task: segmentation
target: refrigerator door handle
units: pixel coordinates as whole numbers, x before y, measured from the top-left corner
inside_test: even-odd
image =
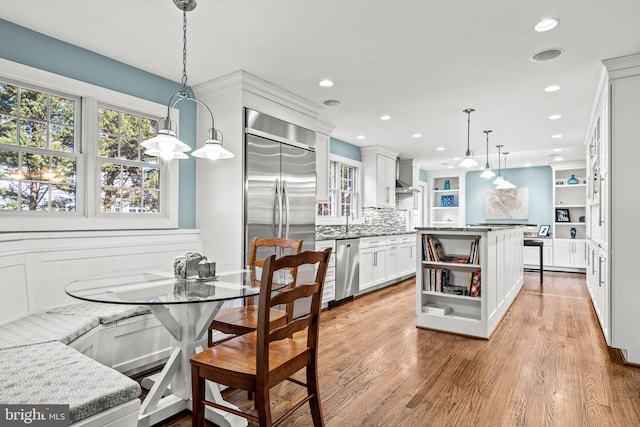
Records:
[[[284,202],[285,207],[284,212],[285,215],[283,219],[282,223],[285,227],[285,231],[283,237],[289,239],[289,227],[290,207],[289,194],[287,188],[286,180],[282,180],[282,191]]]
[[[276,178],[275,182],[274,199],[273,210],[272,229],[274,237],[281,237],[282,227],[282,197],[280,189],[280,180]],[[276,233],[276,224],[278,228]]]

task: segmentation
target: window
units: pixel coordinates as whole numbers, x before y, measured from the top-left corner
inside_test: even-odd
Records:
[[[159,120],[165,113],[166,106],[12,62],[0,59],[0,181],[0,231],[78,230],[176,228],[178,224],[178,162],[167,162],[145,155],[140,143],[155,134]],[[179,122],[179,111],[174,109],[173,118]]]
[[[359,168],[341,161],[331,160],[329,166],[329,203],[318,203],[317,208],[317,217],[338,218],[349,215],[358,217],[359,209]]]
[[[107,107],[102,105],[99,109],[99,148],[98,165],[100,172],[100,211],[112,213],[158,213],[160,209],[160,177],[161,169],[156,157],[144,155],[144,148],[140,146],[141,142],[155,135],[158,124],[156,120]]]
[[[23,87],[0,80],[0,211],[6,211],[22,214],[32,211],[56,212],[75,211],[77,194],[77,172],[80,159],[78,144],[78,136],[79,99],[72,97]]]

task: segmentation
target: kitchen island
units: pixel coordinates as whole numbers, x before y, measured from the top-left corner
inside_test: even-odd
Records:
[[[488,339],[515,299],[523,284],[523,226],[476,226],[470,227],[417,227],[416,250],[420,255],[417,262],[416,295],[417,327],[427,328]]]

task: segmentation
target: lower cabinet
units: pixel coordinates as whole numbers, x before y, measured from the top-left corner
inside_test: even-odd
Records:
[[[416,255],[415,234],[408,235],[402,236],[398,245],[398,273],[399,277],[403,277],[416,273]]]
[[[332,248],[331,256],[329,260],[323,293],[322,304],[324,306],[328,305],[328,302],[335,300],[335,257],[336,245],[335,240],[324,240],[315,242],[315,249],[318,251],[322,251],[328,248]]]
[[[586,240],[582,239],[555,239],[553,246],[553,266],[557,267],[578,268],[583,269],[587,267],[586,254]]]
[[[610,310],[608,269],[608,254],[605,250],[600,248],[596,243],[588,244],[587,251],[587,268],[586,272],[587,278],[587,285],[597,317],[607,344],[611,344],[609,332],[610,330]]]
[[[360,277],[359,292],[378,286],[386,281],[386,255],[387,251],[386,246],[386,238],[383,236],[380,237],[364,238],[360,238]]]
[[[538,269],[540,268],[540,248],[536,246],[523,246],[523,262],[525,268]],[[540,239],[543,243],[543,268],[547,269],[553,265],[553,239]]]

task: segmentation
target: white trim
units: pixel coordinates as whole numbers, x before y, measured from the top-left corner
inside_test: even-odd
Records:
[[[155,229],[178,228],[178,161],[172,161],[161,169],[161,179],[166,179],[161,184],[161,215],[138,215],[111,217],[100,216],[97,208],[99,172],[96,168],[97,131],[98,125],[97,119],[98,103],[106,104],[151,116],[162,117],[166,115],[167,106],[108,89],[0,58],[0,78],[13,80],[20,84],[32,85],[76,96],[82,98],[82,114],[79,145],[82,151],[81,155],[85,169],[78,167],[78,197],[82,206],[76,206],[77,213],[13,215],[6,213],[0,214],[0,232],[13,231],[85,230],[132,229]],[[179,123],[179,110],[175,109],[172,113],[172,119]]]
[[[338,155],[329,152],[329,162],[334,161],[349,166],[357,168],[358,172],[357,182],[358,186],[358,190],[357,192],[360,199],[357,215],[352,221],[350,219],[350,224],[363,224],[364,220],[362,215],[363,201],[362,188],[363,190],[362,181],[362,162],[360,161]],[[346,221],[341,217],[322,217],[316,215],[316,225],[343,225]],[[325,202],[317,202],[316,205],[320,203],[327,203]]]

